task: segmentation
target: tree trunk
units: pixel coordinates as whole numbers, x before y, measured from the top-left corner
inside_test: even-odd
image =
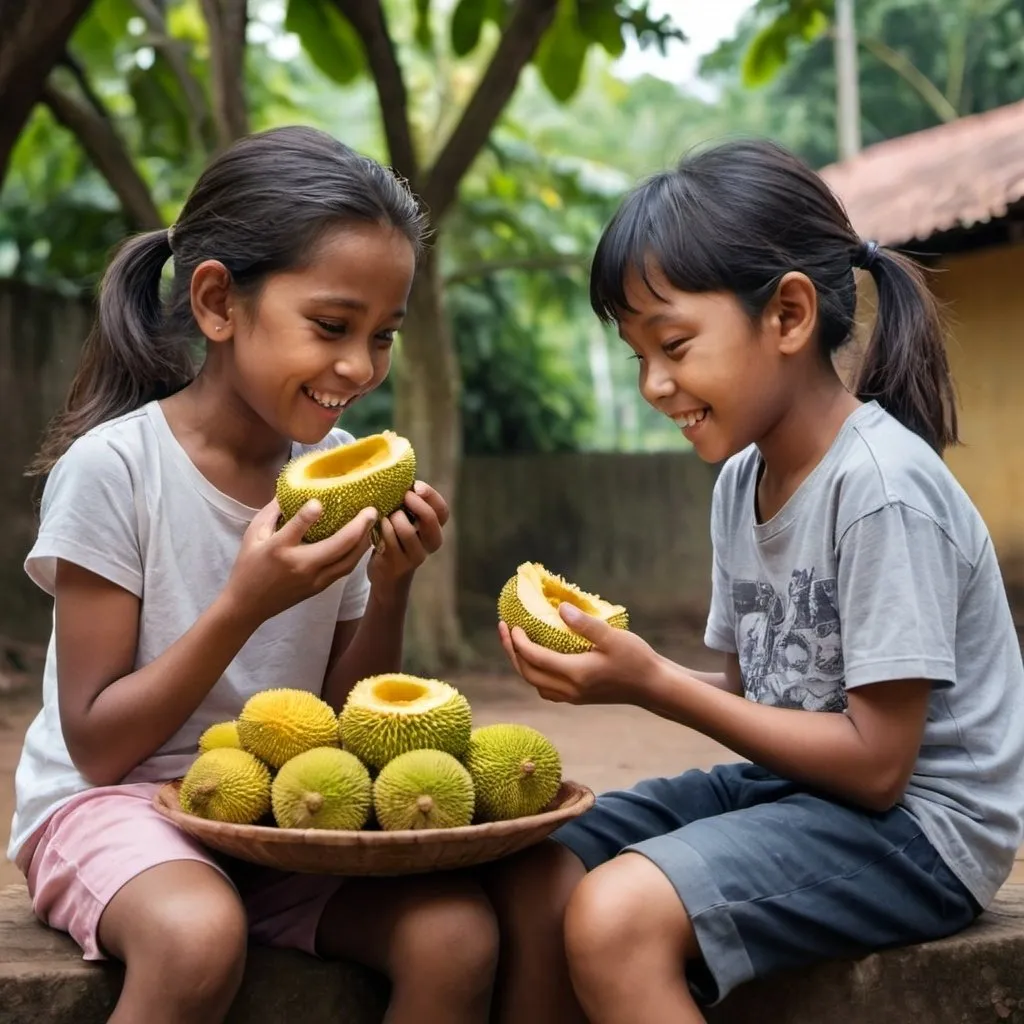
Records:
[[[0,185],[3,180],[14,145],[35,104],[52,69],[61,56],[76,25],[90,5],[90,0],[1,0],[0,5],[0,148]]]
[[[219,148],[224,149],[249,132],[249,121],[245,95],[245,66],[247,9],[246,0],[202,0],[202,7],[209,28],[214,106]]]
[[[414,671],[431,675],[460,664],[465,657],[457,606],[457,525],[454,521],[461,446],[461,416],[459,367],[443,300],[443,286],[439,270],[440,256],[437,239],[422,257],[410,297],[408,312],[394,373],[396,429],[412,441],[417,457],[417,477],[432,485],[447,501],[454,517],[445,531],[445,544],[418,570],[412,593],[408,624],[408,665]]]

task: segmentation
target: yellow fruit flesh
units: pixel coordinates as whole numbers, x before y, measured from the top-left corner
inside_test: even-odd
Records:
[[[343,746],[372,767],[381,768],[394,758],[408,751],[425,748],[442,750],[456,757],[462,756],[468,743],[472,725],[471,709],[466,698],[453,687],[442,681],[398,673],[370,677],[359,682],[351,691],[339,717],[339,728]]]
[[[366,767],[352,754],[334,747],[308,749],[285,763],[274,778],[272,789],[272,807],[275,820],[280,828],[355,830],[362,829],[368,820],[372,804],[372,783]]]
[[[603,619],[615,628],[628,629],[628,613],[624,606],[613,604],[584,591],[557,575],[549,572],[540,563],[523,563],[517,567],[517,573],[505,583],[499,596],[498,615],[511,628],[520,626],[531,640],[550,649],[564,653],[580,653],[591,649],[591,643],[570,629],[558,612],[559,605],[564,602],[574,605],[587,614]]]
[[[557,794],[561,781],[562,768],[560,755],[554,745],[540,732],[530,727],[518,724],[494,724],[474,730],[463,761],[473,780],[476,797],[476,811],[482,820],[503,820],[535,814],[545,808]]]
[[[386,431],[325,451],[310,452],[289,462],[278,477],[276,490],[282,522],[287,521],[311,498],[317,499],[323,508],[320,518],[305,534],[305,540],[316,541],[331,535],[351,520],[364,508],[374,506],[382,517],[389,515],[399,507],[415,480],[416,458],[409,441],[391,431]]]
[[[194,761],[182,781],[179,792],[179,800],[183,810],[188,813],[212,820],[241,824],[250,824],[256,821],[271,808],[271,775],[265,764],[251,754],[239,749],[226,747],[211,750],[202,754]]]
[[[466,768],[453,756],[437,750],[413,750],[397,757],[383,768],[374,783],[374,805],[378,822],[385,831],[414,829],[459,827],[470,824],[474,811],[475,797],[472,779]]]
[[[238,719],[238,732],[242,747],[276,769],[293,757],[315,747],[338,746],[337,719],[332,708],[312,692],[295,689],[279,688],[260,692],[246,702]]]

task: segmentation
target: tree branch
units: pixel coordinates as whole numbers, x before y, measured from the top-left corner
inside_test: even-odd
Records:
[[[419,190],[435,225],[439,223],[455,198],[460,181],[485,144],[495,123],[511,97],[523,68],[529,62],[553,19],[558,0],[517,0],[493,55],[462,115],[432,167],[427,174]]]
[[[949,122],[957,119],[958,114],[957,110],[940,90],[903,54],[893,49],[878,39],[868,37],[860,40],[865,49],[895,72],[907,82],[931,108],[942,122]]]
[[[409,123],[407,90],[380,0],[334,0],[337,9],[351,24],[362,41],[371,73],[377,90],[390,161],[395,170],[416,187],[419,171]]]
[[[170,35],[163,12],[154,0],[132,0],[148,26],[153,46],[161,53],[182,89],[190,110],[189,132],[193,147],[200,153],[204,150],[204,129],[210,114],[203,87],[189,69],[184,44]]]
[[[77,23],[89,6],[91,0],[47,0],[46,4],[33,0],[1,0],[0,5],[0,127],[0,182],[2,182],[15,143],[34,106],[39,99],[47,77],[63,52]]]
[[[219,148],[223,149],[250,131],[244,84],[247,14],[246,0],[202,0],[202,7],[210,33],[212,75],[214,99],[214,114],[217,127]]]
[[[118,197],[127,216],[138,229],[154,230],[164,226],[163,220],[152,198],[149,188],[139,173],[110,119],[70,93],[63,91],[52,75],[44,84],[41,98],[49,107],[57,120],[75,135],[84,150]]]
[[[485,262],[456,270],[446,276],[445,281],[446,286],[471,280],[510,270],[532,271],[564,269],[585,266],[588,260],[587,256],[566,254],[546,256],[515,258]]]

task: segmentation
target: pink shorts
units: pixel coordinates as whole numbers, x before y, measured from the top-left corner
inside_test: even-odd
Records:
[[[316,931],[324,908],[343,881],[340,877],[282,872],[218,857],[159,814],[151,803],[159,783],[144,783],[93,788],[60,807],[34,835],[19,854],[18,865],[26,876],[34,912],[44,924],[69,934],[80,945],[85,960],[107,960],[98,942],[98,926],[105,907],[124,884],[151,867],[180,859],[204,862],[222,874],[238,891],[248,915],[250,939],[260,944],[301,950],[315,956]]]

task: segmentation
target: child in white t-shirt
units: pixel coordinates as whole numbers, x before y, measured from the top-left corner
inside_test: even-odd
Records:
[[[184,774],[207,725],[234,717],[250,694],[279,685],[309,689],[338,709],[355,680],[400,668],[405,611],[413,572],[441,543],[448,510],[443,498],[421,481],[404,497],[407,508],[382,521],[383,549],[370,554],[368,510],[328,539],[308,544],[300,539],[319,513],[314,503],[278,530],[274,482],[285,461],[307,450],[347,444],[353,437],[333,426],[342,410],[383,382],[407,302],[423,228],[416,200],[390,172],[318,131],[290,127],[250,136],[216,159],[200,178],[173,229],[135,236],[115,256],[102,283],[98,318],[64,411],[52,426],[37,467],[48,473],[38,536],[25,568],[54,601],[54,627],[45,670],[43,708],[29,729],[16,777],[17,804],[8,854],[25,872],[37,916],[76,939],[86,959],[119,958],[128,966],[113,1021],[217,1021],[223,1019],[240,983],[248,938],[328,957],[353,958],[391,976],[391,1021],[469,1022],[485,1020],[498,948],[493,912],[476,885],[455,875],[421,879],[341,879],[246,868],[217,858],[157,813],[150,800],[162,781]],[[158,295],[163,267],[173,255],[174,277],[166,304]],[[194,374],[188,347],[199,337],[207,345],[203,366]]]

